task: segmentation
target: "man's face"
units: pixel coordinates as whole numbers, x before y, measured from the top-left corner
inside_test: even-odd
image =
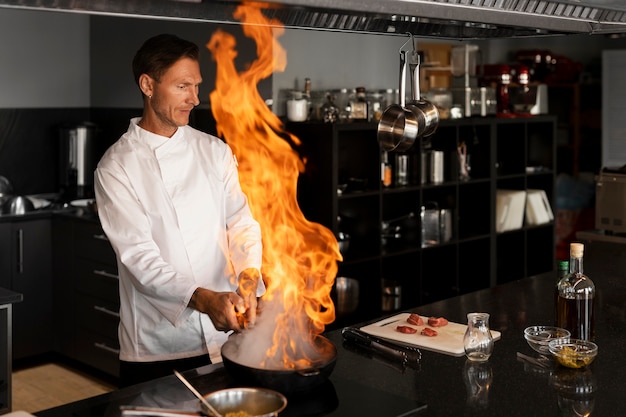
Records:
[[[170,67],[163,75],[159,81],[153,80],[153,94],[151,99],[151,105],[158,122],[164,130],[172,129],[175,131],[177,127],[189,124],[189,117],[192,110],[195,106],[199,104],[198,91],[202,79],[198,62],[189,58],[182,58]]]

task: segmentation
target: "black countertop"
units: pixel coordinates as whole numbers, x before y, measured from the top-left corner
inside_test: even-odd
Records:
[[[619,416],[626,407],[626,399],[620,382],[626,373],[625,347],[626,343],[626,282],[608,277],[593,277],[597,287],[596,342],[599,346],[599,353],[594,363],[586,369],[572,370],[557,366],[541,368],[517,358],[517,352],[537,357],[523,338],[523,328],[537,324],[551,325],[554,321],[554,274],[544,274],[413,309],[423,315],[443,316],[452,321],[465,323],[467,312],[483,311],[491,314],[490,327],[503,333],[500,341],[495,342],[494,353],[485,365],[474,365],[462,357],[455,357],[423,350],[422,362],[417,369],[405,369],[377,358],[358,353],[349,345],[344,345],[340,331],[329,332],[327,336],[338,348],[337,364],[327,383],[304,395],[289,397],[289,406],[280,416],[469,416],[551,416],[576,415],[573,410],[593,410],[592,416]],[[75,416],[120,416],[119,405],[134,405],[196,409],[197,401],[173,375],[157,380],[37,413],[40,417]],[[236,385],[221,364],[215,364],[184,373],[202,393]],[[477,383],[481,381],[484,385],[480,390]]]

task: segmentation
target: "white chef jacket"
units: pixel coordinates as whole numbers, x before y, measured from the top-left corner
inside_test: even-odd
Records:
[[[170,139],[139,128],[139,117],[131,120],[128,131],[106,151],[95,170],[95,189],[98,211],[102,226],[116,254],[120,281],[120,317],[119,336],[121,360],[141,362],[169,360],[209,354],[214,361],[220,359],[219,350],[229,334],[216,330],[209,317],[187,306],[195,289],[200,286],[215,291],[234,291],[237,287],[237,275],[246,268],[261,269],[262,249],[260,226],[253,218],[238,180],[237,164],[229,146],[219,139],[187,126],[180,127]],[[264,294],[265,286],[260,281],[257,296]]]

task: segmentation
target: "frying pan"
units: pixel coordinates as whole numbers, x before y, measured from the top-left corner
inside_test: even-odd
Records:
[[[304,369],[267,369],[260,366],[252,366],[244,363],[238,356],[238,346],[237,339],[240,335],[233,335],[222,347],[221,351],[224,367],[234,380],[249,386],[260,386],[278,391],[286,395],[311,389],[320,385],[327,381],[336,364],[337,351],[335,345],[329,340],[322,336],[316,336],[314,342],[320,353],[318,358],[314,361],[311,367]]]

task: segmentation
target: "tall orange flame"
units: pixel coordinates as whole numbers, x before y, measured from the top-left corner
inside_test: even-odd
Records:
[[[300,144],[300,140],[285,130],[283,123],[267,106],[258,92],[257,85],[259,81],[270,76],[275,71],[284,71],[287,62],[286,53],[275,37],[283,34],[282,29],[272,32],[270,25],[276,27],[280,22],[270,22],[256,6],[242,5],[237,8],[234,17],[242,22],[244,35],[255,40],[257,47],[257,58],[246,70],[239,72],[234,63],[237,53],[235,49],[236,43],[233,36],[221,30],[216,31],[207,45],[217,64],[216,88],[210,95],[213,114],[216,120],[218,134],[230,145],[239,161],[240,183],[248,198],[253,214],[261,226],[264,247],[262,272],[268,286],[264,301],[266,305],[272,303],[280,306],[270,346],[266,352],[266,358],[271,361],[281,360],[283,368],[307,367],[313,359],[309,353],[312,342],[336,316],[330,293],[337,271],[337,261],[341,259],[336,239],[331,231],[319,224],[308,221],[301,212],[297,200],[297,183],[299,174],[304,171],[305,163],[292,147]]]

